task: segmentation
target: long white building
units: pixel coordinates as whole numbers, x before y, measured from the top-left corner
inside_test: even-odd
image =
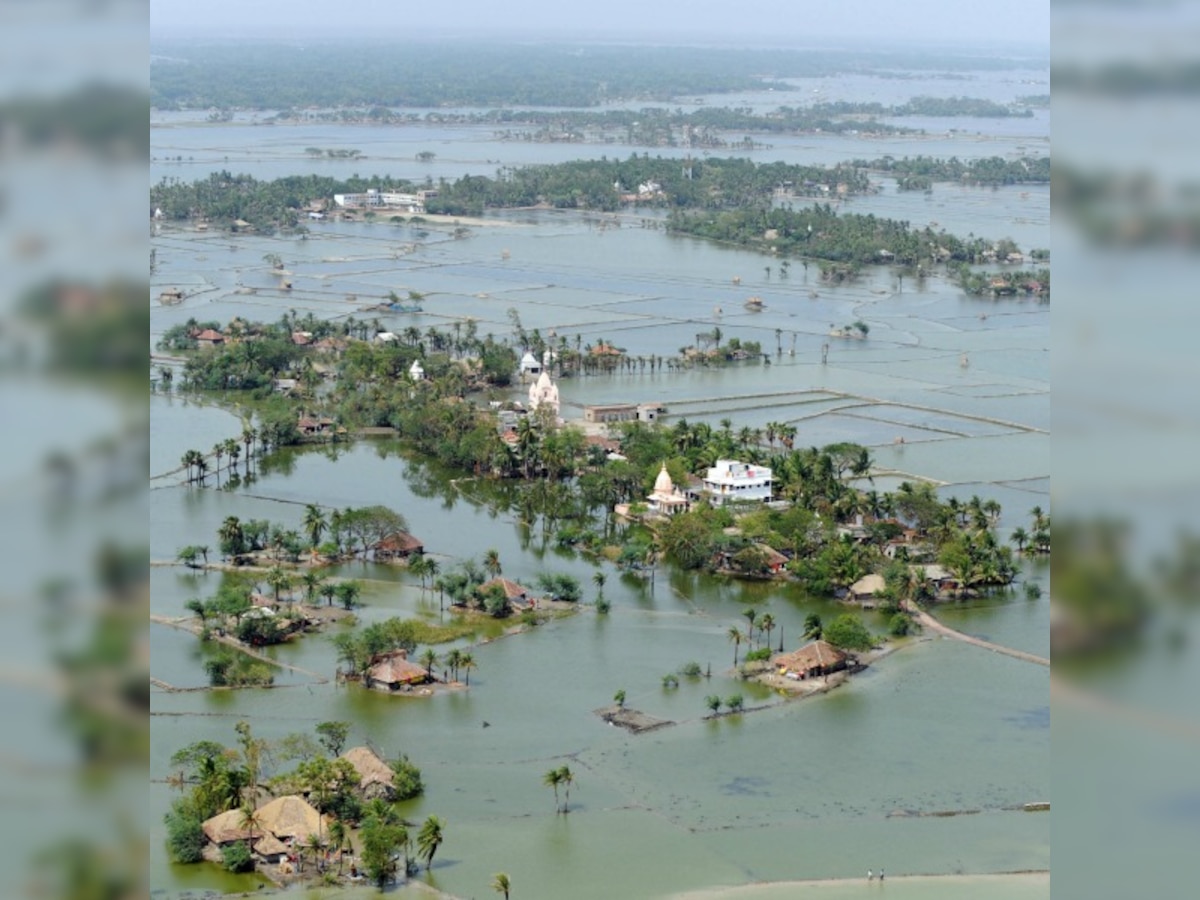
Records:
[[[703,481],[704,492],[713,503],[721,505],[731,503],[754,502],[769,502],[772,496],[773,473],[769,467],[753,465],[732,460],[717,460],[715,465],[708,469]]]
[[[334,194],[334,202],[338,207],[347,208],[379,207],[399,209],[411,213],[425,213],[424,197],[420,195],[383,190],[370,189],[364,193]]]

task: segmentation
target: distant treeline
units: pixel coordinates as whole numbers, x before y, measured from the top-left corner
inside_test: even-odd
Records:
[[[722,212],[716,215],[685,212],[673,213],[668,222],[671,231],[767,250],[782,257],[811,258],[844,265],[844,271],[848,273],[863,265],[884,262],[907,266],[929,261],[935,253],[939,261],[972,263],[982,261],[984,254],[993,249],[993,242],[980,238],[965,240],[929,227],[915,228],[907,222],[868,215],[848,214],[839,215],[829,204],[816,204],[803,209],[744,209]]]
[[[337,44],[157,43],[151,68],[152,103],[157,109],[224,107],[264,109],[358,106],[416,107],[510,105],[589,107],[616,101],[671,99],[747,90],[794,90],[779,79],[827,76],[840,73],[870,73],[886,77],[905,77],[913,72],[997,70],[1046,66],[1046,59],[992,58],[910,51],[779,50],[649,46],[432,43],[393,35],[387,42],[368,34],[361,40]]]
[[[1023,157],[1009,161],[999,156],[963,161],[955,157],[944,159],[921,156],[896,159],[890,155],[870,161],[857,159],[849,164],[858,168],[888,173],[896,177],[902,190],[926,189],[935,181],[951,181],[974,185],[1047,184],[1050,180],[1051,162],[1049,157]]]
[[[844,185],[846,194],[863,193],[871,188],[866,174],[852,166],[800,166],[781,163],[757,164],[745,159],[730,158],[687,161],[635,154],[624,160],[602,159],[500,170],[499,177],[465,176],[455,181],[419,183],[380,177],[340,179],[311,175],[263,181],[222,171],[190,184],[166,178],[150,189],[150,206],[169,220],[201,218],[224,222],[243,220],[260,229],[293,228],[299,225],[299,210],[312,200],[331,200],[335,193],[361,193],[371,188],[409,191],[435,186],[439,194],[427,201],[427,212],[455,215],[479,214],[486,209],[526,207],[544,203],[557,207],[612,211],[621,207],[623,195],[638,194],[648,204],[673,207],[718,209],[769,204],[776,188],[801,196],[824,196]]]
[[[876,102],[865,103],[844,101],[820,103],[806,110],[809,114],[831,116],[861,115],[899,117],[910,116],[962,117],[997,118],[1010,117],[1032,117],[1032,110],[1022,103],[1003,104],[984,99],[959,96],[945,98],[928,96],[918,96],[901,105],[889,106]]]

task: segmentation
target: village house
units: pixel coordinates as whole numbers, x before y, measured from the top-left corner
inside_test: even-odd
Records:
[[[245,814],[240,808],[226,811],[203,822],[200,828],[210,845],[209,856],[219,860],[219,852],[225,847],[236,842],[253,840],[252,852],[260,862],[277,863],[307,844],[312,834],[325,840],[332,820],[327,816],[323,816],[302,797],[295,795],[287,795],[271,801],[255,810],[253,832],[249,827]]]
[[[815,640],[797,650],[774,657],[772,663],[779,675],[796,680],[800,680],[827,675],[847,668],[848,658],[846,653],[824,640]]]
[[[638,404],[627,403],[616,404],[588,405],[584,407],[584,422],[600,424],[629,421],[655,422],[658,417],[666,412],[666,406],[658,401]]]
[[[422,555],[424,551],[423,543],[411,534],[401,531],[397,531],[384,537],[371,547],[375,561],[383,562],[409,558],[409,557]]]
[[[884,576],[873,573],[864,576],[852,584],[848,590],[848,598],[857,601],[862,601],[871,599],[884,590],[886,586]]]
[[[325,417],[319,417],[301,416],[297,423],[297,427],[301,435],[308,436],[324,435],[331,432],[335,424],[333,419]]]
[[[363,680],[367,687],[391,691],[395,691],[435,680],[425,668],[408,660],[406,650],[400,649],[382,656],[367,670]]]
[[[210,348],[222,345],[226,342],[226,337],[220,332],[210,328],[206,328],[198,332],[194,337],[199,347],[204,348]]]
[[[508,602],[515,608],[519,609],[522,604],[529,606],[536,605],[532,592],[527,588],[517,583],[502,577],[495,577],[479,586],[475,591],[479,594],[485,594],[498,587],[503,593]]]
[[[767,502],[771,500],[772,492],[773,474],[770,468],[763,466],[757,466],[732,460],[717,460],[715,465],[708,469],[704,479],[704,492],[715,505],[748,502]]]
[[[391,767],[367,746],[358,746],[347,751],[340,757],[350,763],[359,777],[359,792],[365,801],[380,798],[390,802],[395,796],[394,773]]]

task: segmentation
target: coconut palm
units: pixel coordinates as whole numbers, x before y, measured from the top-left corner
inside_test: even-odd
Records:
[[[735,668],[738,663],[738,651],[741,643],[745,636],[737,626],[730,626],[727,632],[728,639],[735,645],[734,660],[733,664]]]
[[[815,640],[819,640],[823,634],[823,624],[819,615],[815,613],[811,613],[806,616],[803,627],[804,629],[803,636],[808,639]]]
[[[600,595],[603,596],[603,589],[607,579],[606,575],[603,571],[597,570],[592,577],[592,581],[596,586]]]
[[[281,592],[284,590],[290,589],[292,582],[291,576],[277,565],[270,568],[265,576],[265,582],[273,589],[275,602],[279,603]]]
[[[504,895],[505,900],[509,900],[510,897],[511,883],[509,876],[505,873],[498,873],[493,876],[491,885],[493,890]]]
[[[220,476],[221,460],[226,448],[223,441],[215,444],[213,448],[213,453],[215,457],[216,461],[215,473],[216,477],[216,486],[220,487]]]
[[[1019,526],[1011,532],[1011,540],[1017,547],[1019,553],[1023,553],[1025,546],[1029,540],[1029,534],[1024,528]]]
[[[493,578],[497,577],[503,572],[498,550],[493,548],[486,551],[483,558],[483,567],[488,573]]]
[[[564,765],[558,770],[560,782],[564,787],[564,797],[563,814],[569,812],[569,806],[570,788],[575,782],[574,775],[568,766]]]
[[[318,593],[327,600],[327,606],[332,606],[333,599],[338,593],[338,585],[327,581],[321,583],[318,589]]]
[[[451,673],[452,680],[458,681],[458,672],[461,665],[462,651],[456,648],[450,650],[445,657],[444,663]]]
[[[460,655],[459,665],[460,669],[465,673],[465,684],[469,686],[470,670],[477,668],[477,665],[470,653],[465,651]]]
[[[247,846],[252,849],[255,842],[255,834],[256,828],[261,835],[262,824],[261,820],[252,804],[248,802],[241,806],[239,812],[239,826],[248,832]]]
[[[341,876],[344,856],[343,851],[347,841],[348,833],[345,825],[340,819],[335,819],[330,825],[328,833],[331,849],[337,853],[338,859],[338,875]]]
[[[552,769],[545,773],[542,780],[544,785],[552,787],[555,797],[556,813],[561,810],[559,799],[559,787],[562,782],[562,778],[561,769]]]
[[[315,548],[319,545],[321,536],[328,529],[328,523],[325,515],[318,505],[310,503],[306,505],[303,521],[303,527],[309,537],[311,545]]]
[[[747,608],[742,612],[743,617],[747,619],[749,627],[746,636],[747,643],[752,642],[753,638],[754,628],[757,617],[757,612],[752,608]]]
[[[421,664],[426,668],[428,676],[433,679],[433,667],[438,663],[438,654],[431,648],[427,648],[420,656]]]
[[[769,613],[765,613],[760,617],[759,622],[760,635],[765,633],[766,637],[766,642],[769,648],[771,640],[771,633],[776,626],[773,616]]]
[[[427,872],[431,867],[433,858],[444,839],[444,822],[435,815],[430,815],[423,824],[417,836],[417,844],[419,856],[424,862]]]
[[[301,577],[301,581],[304,587],[306,603],[311,606],[318,591],[322,585],[322,579],[319,573],[314,571],[307,571]]]

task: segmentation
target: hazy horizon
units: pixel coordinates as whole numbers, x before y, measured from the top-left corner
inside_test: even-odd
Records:
[[[366,28],[372,41],[386,40],[393,29],[397,40],[464,40],[499,39],[507,43],[563,40],[585,42],[789,47],[843,45],[861,49],[863,45],[952,47],[964,51],[992,48],[1002,50],[1049,49],[1049,4],[1044,0],[1014,0],[1000,13],[984,14],[980,9],[952,0],[912,0],[905,4],[868,0],[846,0],[826,8],[800,8],[783,0],[747,0],[732,7],[707,0],[651,6],[631,0],[613,0],[601,7],[563,10],[563,4],[546,0],[519,0],[504,6],[472,0],[448,0],[431,7],[382,7],[359,0],[346,0],[336,7],[297,0],[257,0],[253,3],[217,0],[196,4],[179,0],[150,0],[150,35],[152,39],[202,38],[277,40],[360,37]]]

